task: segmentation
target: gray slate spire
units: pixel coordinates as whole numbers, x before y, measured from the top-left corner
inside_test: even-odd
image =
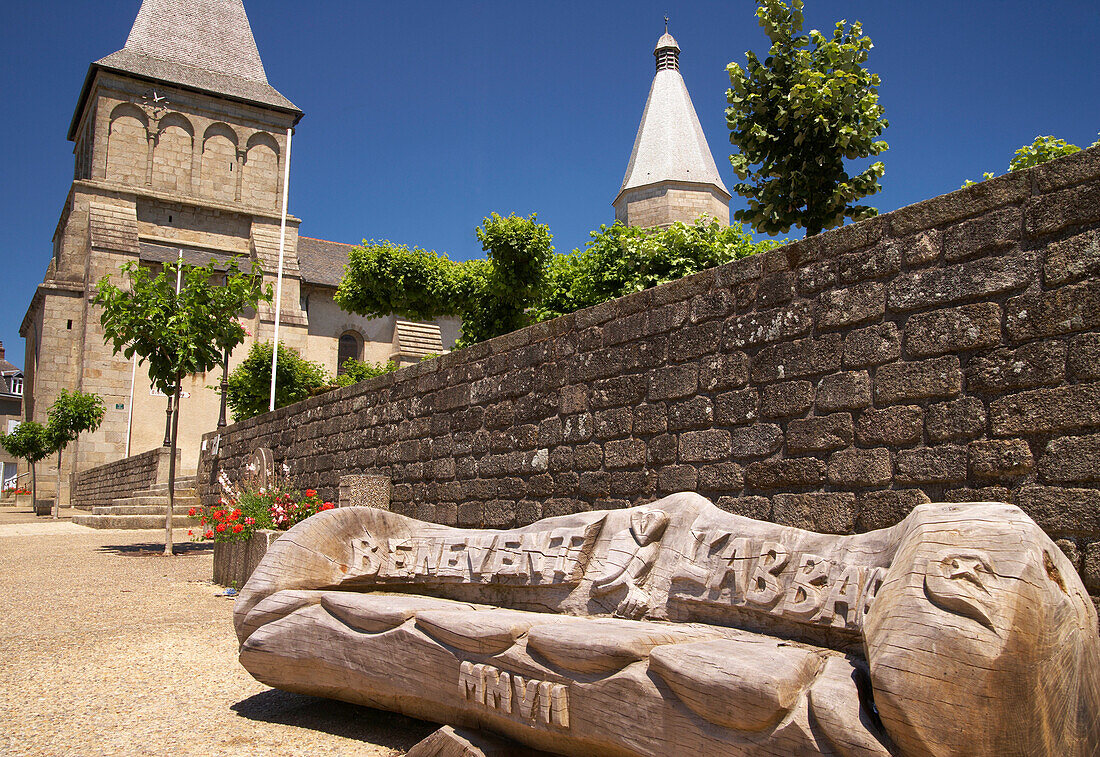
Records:
[[[143,0],[124,48],[98,61],[92,66],[138,76],[299,113],[295,106],[268,83],[242,0]]]
[[[627,190],[669,180],[713,185],[728,197],[729,193],[721,179],[683,79],[678,69],[679,45],[667,31],[659,40],[654,52],[657,62],[657,70],[650,90],[624,179],[618,195]]]

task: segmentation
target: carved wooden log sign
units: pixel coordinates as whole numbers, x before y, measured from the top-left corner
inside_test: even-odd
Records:
[[[1100,641],[1095,610],[1068,558],[1019,508],[998,503],[921,505],[896,527],[852,536],[824,535],[732,515],[693,494],[677,494],[642,507],[556,517],[509,531],[453,529],[370,508],[342,508],[313,516],[276,541],[242,592],[234,611],[242,664],[256,679],[278,688],[350,701],[439,722],[491,730],[538,749],[565,755],[1100,755]]]

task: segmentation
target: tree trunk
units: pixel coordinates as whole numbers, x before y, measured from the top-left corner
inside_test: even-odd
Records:
[[[173,553],[173,534],[174,496],[176,465],[176,457],[181,381],[181,376],[177,375],[175,383],[176,387],[173,403],[173,409],[169,465],[168,482],[168,504],[166,516],[165,555],[170,557]]]
[[[62,458],[62,450],[58,449],[57,476],[57,482],[54,507],[53,508],[52,518],[56,520],[59,518],[60,503],[60,495],[62,476],[61,470]]]
[[[36,471],[35,463],[30,461],[30,465],[32,478],[32,510],[35,508],[37,500]]]

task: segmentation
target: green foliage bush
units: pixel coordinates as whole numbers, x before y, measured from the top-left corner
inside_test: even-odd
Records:
[[[489,257],[457,263],[435,252],[388,242],[367,242],[351,251],[343,279],[335,296],[336,303],[344,310],[362,315],[380,317],[392,314],[416,320],[429,320],[442,316],[460,316],[463,322],[462,333],[457,346],[462,347],[520,328],[530,321],[528,312],[541,289],[547,263],[553,251],[548,226],[536,224],[536,217],[500,216],[493,212],[475,231]]]
[[[616,223],[593,232],[585,248],[566,255],[554,254],[549,229],[529,218],[491,214],[476,231],[488,258],[457,263],[440,254],[387,242],[366,244],[353,250],[335,299],[344,310],[370,316],[396,315],[423,321],[445,315],[458,315],[464,320],[458,348],[513,331],[536,321],[545,320],[664,283],[780,245],[775,241],[755,242],[739,223],[729,227],[704,217],[691,224],[676,223],[664,229],[644,229]],[[352,378],[337,378],[341,386],[394,369],[383,365],[371,370],[357,366]]]
[[[111,343],[115,354],[122,352],[128,360],[136,353],[149,367],[149,376],[155,386],[166,395],[173,395],[182,377],[208,371],[220,364],[224,350],[230,351],[245,339],[245,331],[236,318],[241,312],[271,298],[271,286],[263,284],[263,271],[255,260],[249,272],[241,272],[237,259],[231,259],[223,271],[215,260],[206,266],[193,266],[176,262],[166,263],[156,276],[136,262],[123,263],[120,270],[129,280],[128,288],[115,287],[107,276],[98,282],[93,302],[103,308],[101,317],[105,343]],[[180,292],[176,292],[177,272],[181,283]]]
[[[1082,148],[1049,135],[1040,135],[1035,138],[1031,144],[1022,146],[1016,150],[1014,156],[1010,161],[1008,168],[1009,172],[1030,168],[1061,157],[1079,152]],[[982,181],[994,178],[995,174],[991,172],[983,172]],[[960,188],[965,188],[978,183],[967,179]],[[1091,148],[1100,146],[1100,139],[1088,146]]]
[[[335,296],[337,304],[346,311],[381,317],[392,313],[404,318],[424,321],[452,313],[462,277],[463,264],[431,251],[394,244],[388,241],[377,242],[371,241],[351,250],[343,279]]]
[[[34,421],[24,421],[11,433],[0,437],[0,444],[8,453],[17,458],[26,460],[31,467],[32,493],[32,501],[37,503],[37,485],[35,464],[56,450],[54,444],[56,440],[46,426]]]
[[[99,428],[105,414],[105,407],[101,397],[94,393],[87,393],[76,390],[71,392],[62,389],[53,403],[47,410],[48,420],[47,431],[53,451],[61,452],[83,432],[93,432]]]
[[[1012,172],[1036,166],[1062,156],[1073,154],[1080,151],[1079,147],[1052,136],[1037,136],[1030,145],[1025,145],[1016,150],[1014,155],[1009,164],[1008,170]]]
[[[252,345],[246,358],[228,377],[227,402],[236,422],[269,411],[271,373],[273,350],[271,342],[258,342]],[[303,359],[297,351],[284,345],[280,345],[276,370],[276,409],[309,397],[317,389],[327,386],[330,382],[323,366]]]
[[[51,454],[55,449],[52,444],[51,436],[43,424],[32,421],[24,421],[9,434],[0,437],[0,444],[8,453],[17,458],[26,460],[32,465]]]
[[[878,181],[886,172],[882,163],[877,161],[853,177],[849,175],[843,162],[880,154],[888,148],[887,143],[877,139],[888,125],[878,98],[879,77],[863,68],[873,41],[862,34],[861,23],[837,22],[831,38],[814,29],[803,35],[803,0],[758,0],[756,14],[772,45],[764,61],[749,50],[745,67],[731,62],[727,68],[731,85],[727,93],[726,117],[732,143],[741,151],[729,158],[741,181],[734,190],[748,199],[748,208],[736,211],[733,217],[766,234],[787,233],[792,225],[805,228],[808,236],[842,224],[846,217],[858,221],[878,214],[875,208],[851,203],[881,190]]]
[[[349,357],[342,365],[343,372],[338,375],[335,380],[337,386],[344,387],[381,375],[398,370],[398,365],[392,359],[383,364],[365,362]]]
[[[33,421],[24,421],[11,433],[0,437],[0,445],[10,454],[18,458],[27,460],[31,467],[33,499],[37,500],[35,464],[50,454],[57,452],[58,490],[60,492],[61,462],[63,450],[82,433],[95,431],[101,424],[105,411],[101,397],[96,394],[62,389],[47,411],[48,422],[46,426]],[[59,503],[55,497],[54,516],[57,518]]]
[[[539,320],[549,319],[631,293],[640,291],[777,246],[780,242],[768,241],[756,243],[740,224],[725,226],[715,221],[701,218],[691,225],[676,223],[664,229],[648,230],[624,225],[618,222],[590,233],[591,239],[584,250],[574,250],[570,255],[555,255],[551,261],[542,298],[536,312]]]

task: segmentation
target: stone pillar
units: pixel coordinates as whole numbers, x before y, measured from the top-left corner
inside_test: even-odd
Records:
[[[357,474],[353,475],[340,476],[338,507],[366,506],[386,510],[390,510],[390,503],[392,486],[390,476]]]
[[[145,186],[152,186],[155,147],[159,136],[159,122],[155,119],[151,118],[147,130],[147,146]]]
[[[243,168],[247,159],[247,153],[245,149],[238,148],[236,152],[236,168],[237,172],[235,194],[235,201],[239,203],[242,199],[243,177]]]

